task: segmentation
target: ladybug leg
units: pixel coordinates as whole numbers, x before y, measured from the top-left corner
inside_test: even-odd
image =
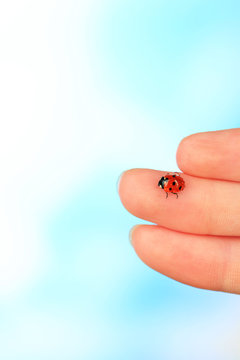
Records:
[[[168,197],[168,192],[166,192],[166,200]]]
[[[178,194],[176,193],[172,193],[175,194],[177,197],[178,200]]]

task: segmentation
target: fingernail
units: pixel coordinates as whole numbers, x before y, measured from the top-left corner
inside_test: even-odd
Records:
[[[119,189],[120,181],[124,172],[124,170],[119,176],[117,180],[116,187],[117,185],[117,190],[119,193]]]
[[[140,225],[136,225],[132,227],[129,233],[129,240],[131,245],[133,246],[133,244],[132,240],[133,236],[132,237],[135,228],[139,226]]]

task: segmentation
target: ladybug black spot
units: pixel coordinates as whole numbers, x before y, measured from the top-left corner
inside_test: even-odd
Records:
[[[172,184],[175,185],[176,183],[174,180]]]
[[[181,190],[182,186],[179,186],[179,190]]]
[[[165,179],[166,180],[168,180],[167,176]]]
[[[170,192],[172,189],[173,188],[169,188]]]
[[[176,177],[176,175],[172,175],[172,177]]]

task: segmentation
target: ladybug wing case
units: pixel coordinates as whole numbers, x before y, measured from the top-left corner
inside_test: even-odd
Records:
[[[179,176],[180,177],[169,177],[169,179],[167,185],[164,191],[171,192],[175,193],[183,190],[185,186],[185,183],[183,179]]]
[[[181,191],[185,188],[185,184],[184,180],[180,177],[177,177],[176,180],[176,184],[174,186],[174,190],[177,191]]]

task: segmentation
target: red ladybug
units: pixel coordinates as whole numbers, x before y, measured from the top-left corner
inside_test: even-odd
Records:
[[[161,188],[166,192],[166,198],[168,197],[168,193],[172,193],[176,195],[178,199],[178,195],[177,193],[184,190],[185,186],[185,183],[183,179],[180,175],[176,174],[177,175],[171,175],[167,174],[159,180],[158,185]]]

